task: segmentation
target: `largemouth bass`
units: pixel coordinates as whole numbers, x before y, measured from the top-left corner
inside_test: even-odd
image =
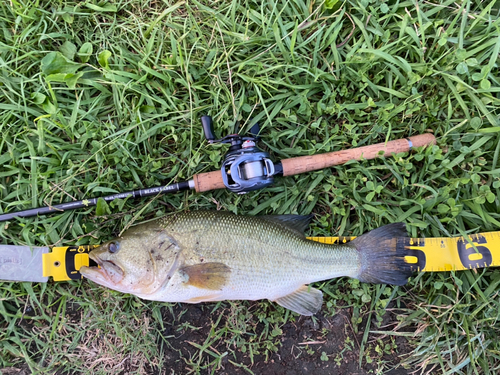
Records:
[[[344,276],[354,277],[364,282],[404,285],[411,274],[410,266],[404,260],[404,250],[397,247],[397,237],[407,237],[404,223],[390,224],[374,230],[344,245],[330,245],[307,240],[303,234],[312,216],[285,215],[252,217],[235,215],[227,212],[196,211],[169,216],[129,228],[121,237],[105,243],[91,252],[89,256],[101,267],[83,267],[79,270],[83,276],[99,284],[121,292],[130,293],[144,299],[160,301],[194,303],[225,300],[251,300],[268,299],[302,315],[313,315],[322,307],[322,292],[306,285],[314,282]]]

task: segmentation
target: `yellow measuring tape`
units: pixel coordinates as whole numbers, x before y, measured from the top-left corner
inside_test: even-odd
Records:
[[[412,265],[413,270],[421,272],[444,271],[474,269],[488,267],[500,266],[500,231],[471,235],[466,238],[462,237],[450,238],[402,238],[398,240],[398,246],[402,246],[406,252],[405,260]],[[53,276],[54,281],[66,281],[72,279],[81,279],[82,277],[78,271],[81,266],[87,266],[93,262],[89,260],[88,253],[96,246],[84,246],[54,247],[51,253],[43,254],[43,276]],[[348,242],[356,237],[308,237],[308,239],[329,244],[338,244]]]
[[[407,263],[411,264],[414,271],[423,272],[429,272],[459,270],[474,269],[487,267],[500,266],[500,232],[491,232],[487,233],[469,235],[467,240],[463,237],[447,238],[402,238],[398,240],[398,246],[403,246],[407,254],[405,257]],[[324,243],[333,244],[344,243],[356,237],[309,237],[309,239]]]

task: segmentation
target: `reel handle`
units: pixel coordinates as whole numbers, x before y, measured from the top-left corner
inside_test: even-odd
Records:
[[[206,139],[211,143],[216,140],[214,133],[212,117],[205,115],[201,117],[201,121],[204,134]]]
[[[298,157],[281,160],[284,176],[294,175],[322,169],[337,165],[343,164],[351,160],[374,159],[380,156],[389,156],[394,153],[394,154],[411,151],[411,148],[437,144],[434,135],[428,133],[410,137],[367,146],[315,155]],[[382,150],[383,154],[379,155]]]

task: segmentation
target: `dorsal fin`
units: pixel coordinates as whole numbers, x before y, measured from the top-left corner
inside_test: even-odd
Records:
[[[287,229],[288,229],[301,236],[304,236],[304,232],[308,227],[314,215],[296,215],[288,214],[286,215],[268,215],[260,216],[261,219],[279,224]]]

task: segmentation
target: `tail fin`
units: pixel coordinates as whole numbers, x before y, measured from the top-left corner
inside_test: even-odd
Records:
[[[372,283],[400,285],[406,284],[408,279],[412,274],[411,265],[405,262],[404,257],[406,255],[404,247],[398,246],[398,238],[407,237],[406,227],[404,223],[393,223],[373,230],[357,238],[351,242],[360,253],[361,259],[361,270],[358,279],[363,282]]]

